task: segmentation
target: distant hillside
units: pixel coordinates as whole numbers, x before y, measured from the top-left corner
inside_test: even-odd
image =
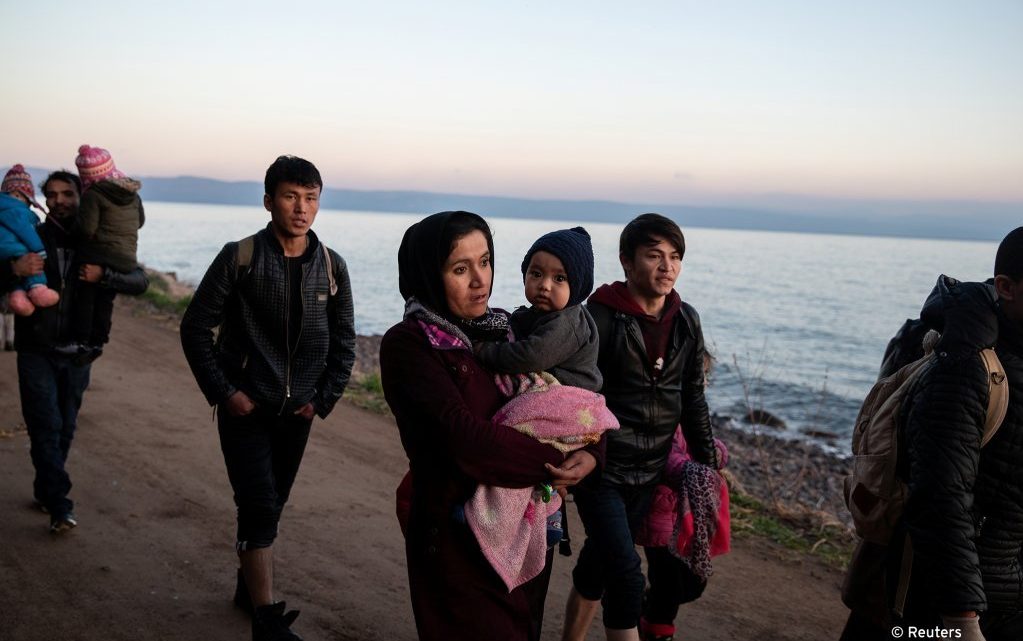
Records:
[[[764,196],[762,204],[696,206],[603,201],[548,200],[410,191],[372,191],[332,188],[327,187],[322,198],[323,207],[331,209],[429,214],[441,210],[465,209],[487,216],[554,219],[622,223],[643,212],[655,211],[671,217],[684,226],[738,229],[980,240],[999,240],[1010,230],[1023,223],[1023,204],[961,201],[908,201],[846,200],[792,196]],[[156,201],[248,205],[262,203],[263,183],[254,181],[232,182],[196,177],[184,176],[172,178],[143,177],[143,199]],[[47,171],[30,167],[33,176],[44,177]]]

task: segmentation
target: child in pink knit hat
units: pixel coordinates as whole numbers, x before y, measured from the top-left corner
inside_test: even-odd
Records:
[[[34,228],[40,221],[30,208],[30,204],[45,212],[35,199],[35,194],[31,177],[19,163],[6,172],[0,189],[0,260],[12,260],[29,253],[36,253],[45,258],[46,253],[42,242]],[[26,316],[32,314],[36,307],[47,307],[58,303],[59,293],[48,287],[45,274],[41,273],[20,279],[8,295],[8,307],[16,314]]]
[[[139,193],[141,183],[118,170],[108,150],[83,144],[75,161],[83,187],[75,232],[79,241],[75,260],[80,264],[97,264],[119,272],[131,272],[137,268],[138,231],[144,223],[144,210]],[[73,339],[77,344],[72,347],[85,351],[102,347],[109,338],[115,292],[110,289],[83,282],[78,289],[73,310]]]

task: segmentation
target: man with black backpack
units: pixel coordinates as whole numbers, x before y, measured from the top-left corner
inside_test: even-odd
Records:
[[[912,627],[948,638],[995,641],[1023,639],[1023,363],[1023,230],[1021,226],[1005,236],[997,251],[993,282],[963,283],[943,277],[923,307],[921,322],[940,333],[932,354],[922,362],[898,408],[898,462],[895,470],[902,487],[897,493],[879,492],[883,504],[897,494],[901,510],[890,531],[885,531],[883,518],[873,523],[887,540],[873,540],[862,519],[872,505],[869,491],[856,492],[870,485],[855,468],[848,499],[857,527],[865,538],[852,562],[845,597],[850,606],[850,585],[864,566],[860,554],[872,546],[883,551],[879,565],[882,578],[876,603],[888,613],[855,609],[841,639],[913,638]],[[852,594],[867,602],[871,594]],[[993,346],[995,358],[983,352]]]
[[[181,337],[185,355],[203,393],[217,411],[220,440],[237,509],[237,551],[240,561],[234,604],[251,613],[253,641],[292,641],[301,638],[289,629],[298,612],[285,612],[284,602],[274,602],[272,593],[273,561],[272,548],[281,515],[302,458],[314,416],[326,417],[340,398],[348,382],[355,357],[353,309],[347,266],[340,256],[320,243],[310,228],[318,212],[322,180],[313,163],[293,156],[280,156],[266,171],[264,205],[272,217],[268,226],[253,236],[225,245],[204,276],[181,322]]]

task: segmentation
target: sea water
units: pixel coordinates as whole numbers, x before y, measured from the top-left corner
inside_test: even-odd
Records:
[[[682,221],[687,250],[677,288],[682,297],[699,311],[707,344],[717,360],[707,394],[713,412],[740,417],[751,407],[766,409],[786,422],[785,434],[797,436],[811,430],[837,435],[839,449],[845,447],[860,403],[875,379],[886,343],[906,318],[917,317],[922,303],[941,273],[967,281],[990,278],[997,243],[690,228]],[[346,260],[351,278],[357,330],[360,334],[380,334],[401,319],[403,307],[397,284],[397,250],[405,229],[423,215],[321,210],[312,229]],[[147,223],[140,233],[139,260],[156,269],[175,272],[180,279],[197,284],[223,243],[252,234],[266,224],[269,215],[262,207],[146,202]],[[582,225],[590,232],[595,250],[595,284],[624,279],[618,257],[618,240],[623,224],[595,223],[490,217],[495,243],[495,283],[491,304],[511,310],[524,303],[520,261],[534,239],[551,230]]]

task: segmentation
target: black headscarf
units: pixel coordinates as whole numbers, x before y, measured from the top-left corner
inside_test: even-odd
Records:
[[[475,227],[485,234],[493,265],[494,252],[492,236],[485,220],[476,214],[464,211],[447,211],[431,215],[407,228],[400,245],[398,254],[399,290],[404,300],[414,297],[425,307],[450,320],[454,320],[447,304],[442,275],[442,268],[450,253],[456,235],[463,235]]]
[[[442,271],[456,239],[477,230],[483,233],[487,241],[492,271],[494,253],[492,235],[486,221],[475,213],[461,211],[447,211],[429,216],[407,229],[399,248],[399,289],[406,302],[406,314],[412,313],[428,322],[440,325],[461,339],[470,347],[473,341],[483,340],[504,341],[508,336],[508,319],[506,314],[488,309],[484,315],[475,319],[465,319],[455,316],[448,307],[443,282]]]

